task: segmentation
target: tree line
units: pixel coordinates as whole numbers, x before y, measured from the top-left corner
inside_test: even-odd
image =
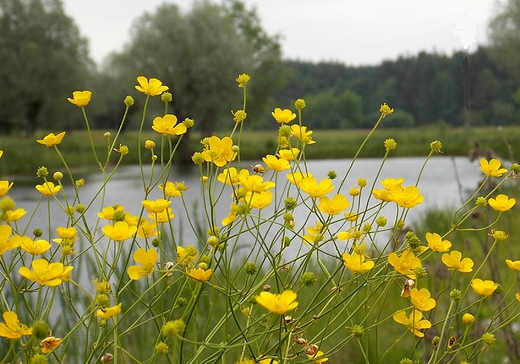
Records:
[[[520,95],[520,72],[515,71],[520,63],[508,56],[512,40],[503,34],[517,34],[506,17],[516,16],[520,25],[520,13],[504,7],[491,22],[491,46],[481,47],[470,54],[459,52],[449,55],[422,52],[416,55],[385,61],[379,65],[354,67],[334,62],[311,63],[298,60],[282,60],[279,36],[266,33],[254,8],[249,9],[239,0],[227,0],[218,5],[208,1],[195,2],[190,11],[183,13],[175,4],[163,4],[156,11],[144,14],[133,22],[130,41],[121,52],[111,54],[102,65],[96,66],[88,55],[88,42],[80,33],[73,20],[64,13],[62,0],[0,0],[0,77],[4,86],[0,91],[0,134],[33,134],[40,129],[74,129],[83,127],[81,116],[66,100],[74,90],[92,89],[94,95],[89,110],[89,118],[94,127],[102,129],[118,128],[124,108],[123,99],[134,90],[136,76],[157,77],[170,87],[173,98],[169,111],[182,120],[186,117],[195,119],[202,134],[207,136],[220,128],[228,128],[232,118],[230,110],[242,109],[242,90],[236,87],[235,79],[239,73],[249,73],[253,78],[247,89],[246,122],[256,129],[275,128],[270,113],[274,107],[293,108],[294,100],[304,97],[306,101],[305,123],[314,129],[368,128],[372,126],[378,115],[379,104],[386,102],[397,111],[384,121],[387,127],[409,127],[440,123],[457,126],[468,122],[472,125],[507,125],[515,123],[519,115]],[[471,71],[471,93],[470,110],[467,114],[463,108],[462,59],[469,56]],[[140,116],[137,112],[141,100],[136,98],[137,105],[132,108],[127,128],[136,127]],[[164,106],[153,102],[150,115],[164,113]],[[520,4],[520,0],[509,0],[508,4]]]

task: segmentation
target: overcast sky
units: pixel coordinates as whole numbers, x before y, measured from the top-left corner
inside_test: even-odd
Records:
[[[280,34],[282,38],[283,57],[308,61],[338,61],[350,65],[362,65],[377,64],[386,59],[395,59],[400,55],[414,55],[423,50],[430,52],[434,51],[450,54],[455,50],[464,50],[459,37],[453,36],[452,30],[465,19],[470,19],[472,24],[476,25],[476,42],[468,50],[475,50],[476,44],[487,44],[487,24],[496,6],[496,0],[243,0],[248,7],[256,6],[263,26],[269,34]],[[83,36],[89,39],[91,57],[99,64],[111,51],[120,51],[129,40],[129,31],[134,20],[146,11],[154,12],[157,6],[165,2],[176,3],[185,11],[190,10],[193,0],[90,0],[86,1],[64,0],[65,12],[74,18]]]

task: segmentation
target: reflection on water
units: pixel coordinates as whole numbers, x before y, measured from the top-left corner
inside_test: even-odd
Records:
[[[409,218],[417,218],[420,213],[431,207],[444,207],[461,205],[462,196],[475,189],[482,178],[478,162],[471,162],[465,157],[433,157],[429,161],[421,177],[418,187],[425,196],[425,201],[410,212]],[[87,215],[87,221],[94,224],[97,212],[105,206],[116,204],[124,206],[126,210],[137,216],[142,209],[141,200],[145,197],[140,166],[122,166],[116,173],[107,186],[104,202],[101,195],[97,196]],[[66,223],[64,216],[56,202],[52,200],[47,205],[46,198],[40,205],[36,213],[28,225],[29,216],[37,204],[41,195],[31,186],[21,186],[16,182],[9,194],[16,202],[18,207],[24,207],[28,212],[19,225],[19,229],[29,234],[37,227],[48,232],[48,207],[52,218],[52,228],[47,238],[56,238],[54,228]],[[173,166],[169,177],[169,181],[184,181],[189,188],[184,194],[185,202],[193,220],[204,221],[200,176],[196,166]],[[387,177],[404,178],[404,185],[415,185],[425,159],[421,157],[412,158],[391,158],[386,161],[376,182],[376,188],[381,188],[379,181]],[[368,182],[367,187],[371,187],[381,163],[381,159],[358,159],[352,168],[341,192],[347,194],[350,188],[356,186],[358,177],[366,178]],[[353,161],[347,159],[338,160],[314,160],[307,162],[307,167],[317,179],[325,178],[330,170],[334,170],[338,176],[334,183],[337,187]],[[175,198],[171,206],[175,215],[175,225],[182,234],[175,238],[183,240],[182,245],[193,244],[194,236],[188,225],[188,218],[181,199]],[[104,176],[98,171],[91,171],[86,173],[75,175],[74,179],[85,178],[85,184],[80,191],[81,202],[86,205],[92,200],[102,185]],[[216,213],[218,223],[229,213],[230,197],[231,190],[227,187],[221,197],[224,201],[219,202]],[[147,198],[154,199],[161,197],[161,192],[156,187]],[[278,177],[278,184],[283,185],[287,180],[283,171]],[[150,168],[145,170],[145,178],[148,182]],[[72,190],[66,187],[66,192],[70,199]],[[256,163],[243,162],[243,167]],[[298,224],[298,209],[294,214]],[[306,215],[306,211],[302,209],[301,213]],[[268,216],[269,210],[262,214]],[[268,171],[266,178],[271,175]]]

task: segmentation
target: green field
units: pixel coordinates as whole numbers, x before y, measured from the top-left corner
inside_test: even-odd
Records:
[[[496,127],[487,127],[466,129],[443,126],[430,126],[421,128],[405,129],[377,129],[358,155],[364,158],[378,158],[384,155],[383,141],[389,137],[397,141],[397,147],[389,156],[421,156],[429,154],[429,143],[437,139],[442,142],[444,155],[467,155],[474,147],[475,142],[479,142],[482,155],[488,150],[494,151],[500,158],[514,160],[520,153],[520,144],[514,142],[520,138],[520,127],[507,127],[500,130]],[[52,171],[63,166],[55,151],[39,144],[35,141],[46,134],[42,131],[34,138],[0,136],[0,149],[5,152],[0,165],[0,175],[4,176],[24,174],[29,175],[35,173],[37,168],[44,165]],[[316,144],[306,146],[306,156],[310,159],[352,158],[368,134],[369,130],[352,130],[316,130],[313,135]],[[263,155],[275,153],[277,146],[277,130],[270,131],[244,131],[240,142],[242,159],[251,160],[260,160]],[[69,131],[59,147],[69,165],[77,167],[95,165],[86,131]],[[130,148],[130,153],[124,157],[122,164],[138,164],[137,147],[138,141],[137,132],[130,131],[122,134],[116,144],[127,144]],[[107,152],[107,141],[103,136],[104,131],[96,131],[93,136],[100,159],[105,160]],[[194,133],[190,137],[189,145],[192,151],[201,151],[200,136]],[[152,139],[159,143],[161,137],[156,133],[151,132],[143,134],[142,141]],[[112,159],[114,164],[118,157],[117,153],[113,153]],[[149,152],[142,148],[143,158]],[[238,142],[236,136],[233,141]]]

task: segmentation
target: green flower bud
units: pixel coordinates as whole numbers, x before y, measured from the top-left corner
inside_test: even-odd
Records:
[[[376,224],[381,227],[382,227],[386,226],[387,222],[387,219],[383,216],[379,216],[376,220]]]
[[[297,205],[297,201],[293,198],[291,197],[289,197],[285,199],[284,204],[286,210],[291,211],[295,209]]]
[[[193,119],[189,118],[185,118],[183,122],[184,125],[188,128],[190,128],[194,126],[195,122]]]
[[[176,305],[176,307],[182,308],[186,306],[188,304],[188,300],[187,299],[183,297],[179,297],[177,300]]]
[[[182,319],[179,319],[165,323],[162,329],[162,334],[166,337],[172,337],[176,336],[184,331],[186,325]]]
[[[123,102],[124,102],[125,105],[129,107],[133,105],[134,105],[134,98],[131,96],[126,96]]]
[[[158,247],[159,247],[161,242],[160,238],[154,238],[152,241],[152,246],[157,248]]]
[[[442,144],[440,141],[436,140],[430,143],[430,149],[434,152],[439,153],[443,153],[441,152]]]
[[[161,101],[163,101],[165,103],[170,103],[172,101],[173,97],[171,93],[169,92],[165,92],[161,94]]]
[[[396,223],[395,226],[396,228],[401,229],[405,226],[405,222],[403,220],[399,219]]]
[[[475,318],[472,314],[468,313],[465,313],[462,318],[462,322],[467,325],[472,325],[474,323],[475,319]]]
[[[482,337],[481,336],[483,342],[489,346],[493,346],[496,341],[494,334],[486,332],[486,333],[483,334]]]
[[[36,228],[33,230],[33,234],[35,238],[38,238],[42,236],[43,234],[42,230],[38,228]]]
[[[407,358],[402,358],[404,359],[400,360],[399,364],[413,364],[413,361]]]
[[[354,326],[350,328],[350,330],[353,334],[354,336],[359,338],[363,336],[364,334],[364,330],[362,326],[358,325],[354,325]]]
[[[231,149],[234,153],[238,153],[240,148],[239,147],[238,145],[233,145]]]
[[[72,206],[68,206],[65,208],[65,212],[68,216],[72,217],[73,216],[75,212],[75,208]]]
[[[0,210],[5,212],[6,211],[10,211],[14,210],[15,206],[15,202],[11,197],[7,196],[6,196],[0,199]]]
[[[487,199],[481,196],[476,199],[476,206],[480,208],[486,207],[487,205]]]
[[[257,265],[255,263],[251,262],[245,264],[244,270],[247,275],[253,275],[257,273],[258,269]]]
[[[366,187],[367,183],[367,180],[365,178],[361,178],[361,177],[357,179],[357,183],[360,188],[362,188]]]
[[[216,236],[212,235],[207,240],[207,244],[208,244],[214,247],[215,246],[216,246],[220,243],[220,239]]]
[[[520,165],[516,163],[513,163],[510,167],[510,169],[515,175],[520,173]]]
[[[116,222],[121,221],[125,221],[126,216],[124,211],[114,211],[113,215],[112,216],[112,221]]]
[[[104,137],[108,139],[109,137],[110,139],[111,133],[107,131],[107,132],[104,133]]]
[[[146,140],[144,145],[146,149],[150,150],[154,148],[156,144],[155,143],[153,140]]]
[[[169,350],[169,348],[167,344],[163,342],[159,342],[155,347],[155,351],[160,354],[167,354]]]
[[[287,125],[283,124],[285,125],[280,126],[279,131],[279,136],[281,137],[285,137],[287,138],[291,136],[291,128]]]
[[[296,100],[294,105],[297,110],[301,110],[305,108],[306,106],[305,100],[300,98]]]
[[[75,206],[75,211],[79,213],[79,214],[83,214],[85,211],[85,206],[83,204],[79,204]]]
[[[53,174],[53,179],[57,181],[59,181],[63,179],[63,173],[58,171]]]
[[[43,178],[47,177],[49,173],[46,167],[44,166],[37,168],[37,177],[42,178]]]
[[[330,170],[332,171],[329,171],[327,175],[329,179],[333,180],[334,179],[338,176],[337,175],[335,171],[334,170]]]
[[[301,276],[300,281],[300,283],[304,286],[310,287],[317,283],[317,279],[314,273],[312,272],[306,272]]]
[[[76,187],[80,188],[81,187],[84,185],[84,179],[82,178],[80,179],[75,181],[75,183]]]
[[[384,141],[384,144],[386,151],[390,151],[396,149],[397,145],[397,144],[394,139],[389,138]]]
[[[417,268],[413,269],[413,274],[415,274],[418,280],[419,279],[425,278],[427,277],[427,273],[426,268],[425,268],[421,266],[419,267],[415,267]]]
[[[33,331],[32,330],[32,335],[36,337],[37,339],[41,340],[48,336],[50,331],[48,324],[44,321],[38,320],[39,321],[35,321],[32,327]]]
[[[450,293],[450,297],[454,300],[457,301],[461,299],[462,297],[461,291],[457,289],[453,289]]]
[[[46,355],[40,354],[34,354],[29,361],[29,364],[46,364],[48,363],[48,359]]]
[[[193,160],[194,164],[199,165],[203,164],[205,161],[205,159],[201,152],[195,152],[192,157],[192,162]]]
[[[95,303],[96,307],[102,308],[106,308],[110,306],[110,299],[108,295],[104,294],[97,294],[95,298]]]
[[[200,262],[197,267],[201,269],[206,270],[208,269],[208,264],[204,262]]]

